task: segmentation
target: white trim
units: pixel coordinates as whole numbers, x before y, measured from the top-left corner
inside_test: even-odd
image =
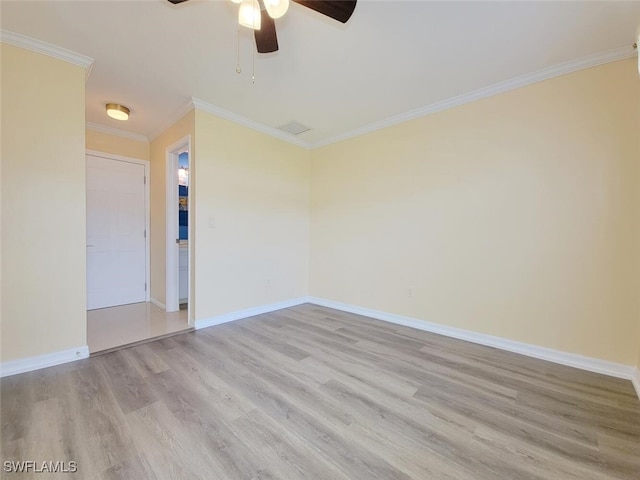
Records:
[[[139,164],[144,167],[145,185],[144,184],[145,206],[145,228],[146,232],[145,243],[145,280],[146,284],[145,301],[150,302],[151,281],[150,274],[150,212],[151,208],[150,201],[150,162],[148,161],[109,153],[87,149],[84,154],[111,160]]]
[[[39,53],[44,54],[57,59],[68,62],[81,67],[87,70],[86,76],[89,76],[94,59],[67,49],[60,47],[44,41],[35,39],[18,33],[0,29],[0,41],[12,45]]]
[[[628,58],[634,57],[637,53],[630,45],[598,53],[549,67],[453,97],[381,120],[317,142],[309,142],[273,127],[257,122],[194,97],[165,119],[147,136],[132,133],[88,123],[87,128],[125,137],[148,142],[155,139],[190,111],[195,108],[307,149],[314,149],[395,125],[441,111],[552,78],[592,67]],[[52,44],[10,31],[0,29],[0,41],[47,55],[86,68],[86,78],[90,75],[94,62],[92,58]]]
[[[189,111],[194,108],[231,121],[307,149],[314,149],[395,125],[414,119],[462,105],[556,77],[592,67],[633,57],[637,54],[631,46],[625,46],[573,60],[549,67],[453,97],[373,123],[352,130],[317,142],[310,142],[277,129],[252,120],[194,97],[178,112],[179,116],[172,116],[173,122],[167,121],[165,128],[156,130],[149,138],[154,138]]]
[[[93,70],[95,63],[91,63],[85,70],[85,85],[88,80]]]
[[[192,110],[194,109],[194,105],[190,99],[189,101],[176,110],[170,116],[164,117],[160,124],[157,125],[147,136],[150,142],[158,138],[158,137]]]
[[[633,371],[632,379],[631,379],[636,392],[639,399],[640,399],[640,366]]]
[[[635,367],[627,365],[561,351],[462,329],[404,316],[310,296],[309,303],[369,317],[388,322],[463,340],[512,352],[527,356],[610,376],[631,380],[634,373]]]
[[[344,140],[362,135],[434,113],[496,95],[542,81],[588,68],[636,56],[635,51],[630,45],[573,60],[549,67],[453,97],[413,110],[390,117],[323,140],[311,143],[308,148],[314,149]]]
[[[310,148],[310,143],[291,134],[283,131],[277,128],[271,127],[247,118],[196,98],[192,98],[192,105],[197,109],[239,124],[249,128],[279,139],[298,146],[308,149]]]
[[[296,298],[275,303],[259,306],[215,316],[208,318],[196,320],[194,326],[196,330],[234,321],[291,307],[307,303],[309,302],[309,297],[299,297]]]
[[[166,306],[165,305],[154,298],[150,298],[150,303],[162,309],[162,310],[166,310]]]
[[[5,377],[18,374],[41,369],[70,362],[90,357],[89,356],[89,350],[87,345],[70,349],[37,356],[5,362],[0,365],[0,377]]]
[[[143,135],[119,129],[90,122],[86,122],[86,128],[95,131],[107,134],[149,143],[149,139]]]

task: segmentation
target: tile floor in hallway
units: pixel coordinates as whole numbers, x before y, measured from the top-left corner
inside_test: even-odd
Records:
[[[187,310],[168,313],[159,307],[149,302],[131,304],[87,311],[87,333],[89,350],[91,354],[124,345],[188,329]]]

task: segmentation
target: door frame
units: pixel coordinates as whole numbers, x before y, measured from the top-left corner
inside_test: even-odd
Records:
[[[191,142],[191,135],[187,135],[166,148],[166,190],[165,194],[166,200],[166,285],[165,306],[166,312],[174,312],[179,311],[179,250],[176,240],[179,236],[178,227],[178,178],[177,173],[179,155],[184,152],[188,152],[189,160],[189,205],[187,217],[189,226],[188,255],[188,265],[189,271],[187,315],[189,325],[192,325],[191,315],[192,309],[192,260],[193,230],[192,226],[193,216],[193,205],[192,201],[193,195],[192,183],[193,179],[192,171],[193,161]]]
[[[85,167],[86,165],[86,156],[90,155],[108,160],[125,162],[142,165],[144,168],[144,176],[145,220],[145,283],[146,287],[145,292],[145,301],[149,303],[151,290],[150,283],[150,187],[149,176],[150,162],[148,161],[124,156],[93,150],[85,149]]]

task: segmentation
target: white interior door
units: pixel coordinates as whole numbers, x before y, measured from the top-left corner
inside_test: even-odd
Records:
[[[145,169],[144,165],[90,155],[87,156],[87,310],[146,301],[146,240]]]

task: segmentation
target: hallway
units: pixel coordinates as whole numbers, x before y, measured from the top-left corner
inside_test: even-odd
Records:
[[[138,303],[87,311],[87,337],[90,354],[92,354],[117,347],[189,329],[186,310],[168,313],[157,306],[147,302]]]

